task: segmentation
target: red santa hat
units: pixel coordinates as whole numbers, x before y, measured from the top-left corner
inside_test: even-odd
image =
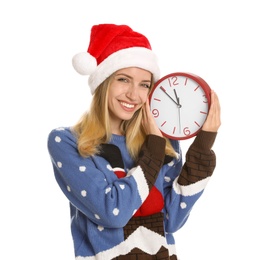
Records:
[[[91,30],[90,41],[87,52],[78,53],[73,57],[72,64],[76,71],[82,75],[89,75],[89,80],[88,82],[92,93],[94,93],[95,89],[108,77],[117,70],[129,67],[138,67],[152,72],[155,83],[159,79],[160,73],[156,55],[152,51],[151,46],[147,38],[143,35],[134,31],[127,25],[103,24],[98,25],[94,25]]]

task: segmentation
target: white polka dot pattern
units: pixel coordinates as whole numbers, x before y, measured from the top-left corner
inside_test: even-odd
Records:
[[[113,210],[113,213],[116,217],[119,213],[119,210],[120,209],[116,208]]]
[[[184,209],[188,206],[187,205],[185,202],[181,202],[180,205],[181,208]]]
[[[62,168],[62,163],[61,162],[57,162],[57,164],[58,168]]]
[[[97,214],[94,215],[96,219],[100,219],[99,215]]]
[[[85,172],[86,171],[86,167],[84,166],[80,166],[79,169],[80,172]]]
[[[58,136],[56,136],[55,139],[56,142],[59,143],[61,142],[61,138]]]

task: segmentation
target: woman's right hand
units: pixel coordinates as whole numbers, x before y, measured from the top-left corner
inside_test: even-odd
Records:
[[[148,136],[149,134],[156,135],[162,137],[164,137],[163,136],[156,123],[150,110],[149,102],[148,98],[142,109],[143,116],[142,123],[146,133]]]

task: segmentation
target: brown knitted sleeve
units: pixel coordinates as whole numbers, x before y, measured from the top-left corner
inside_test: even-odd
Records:
[[[149,189],[151,189],[155,182],[158,176],[158,174],[160,170],[163,165],[165,154],[165,143],[166,143],[164,138],[154,135],[148,135],[140,151],[138,161],[137,159],[137,164],[141,167],[143,171],[149,187]]]
[[[215,140],[217,133],[202,131],[200,131],[192,144],[189,148],[186,154],[186,161],[183,166],[180,175],[177,182],[181,185],[188,185],[196,182],[212,175],[216,165],[216,156],[213,150],[211,150]]]

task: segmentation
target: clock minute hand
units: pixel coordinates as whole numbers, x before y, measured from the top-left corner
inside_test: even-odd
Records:
[[[177,102],[167,93],[165,89],[161,86],[160,89],[173,101],[178,107],[178,102]]]

